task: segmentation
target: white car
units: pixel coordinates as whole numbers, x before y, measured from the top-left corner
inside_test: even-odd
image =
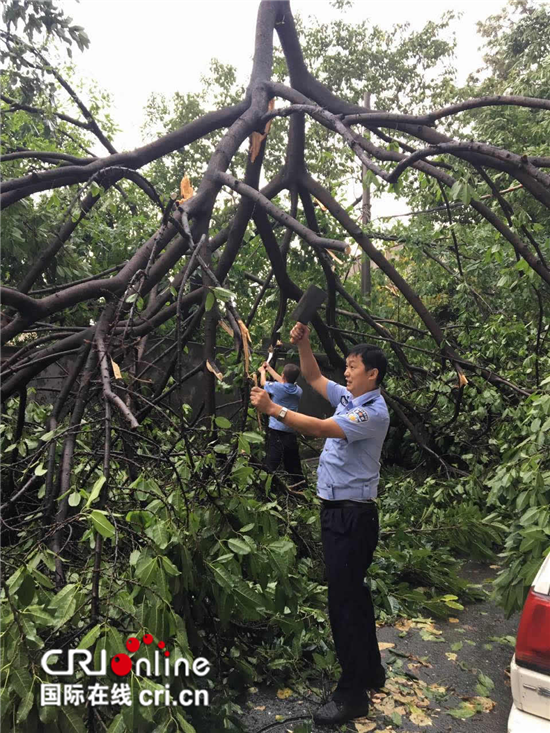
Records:
[[[508,733],[550,733],[550,553],[544,561],[530,589],[523,609],[518,632],[515,653],[511,663],[511,683],[513,702],[508,721]]]

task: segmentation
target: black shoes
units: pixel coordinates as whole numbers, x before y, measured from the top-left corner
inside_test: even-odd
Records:
[[[369,699],[367,693],[351,701],[331,700],[316,711],[313,716],[314,722],[320,725],[337,725],[358,718],[366,716],[369,710]],[[386,679],[385,668],[381,665],[366,685],[367,689],[371,689],[376,690],[384,687]]]
[[[369,701],[366,696],[356,701],[343,702],[332,700],[320,708],[314,713],[313,718],[315,723],[321,725],[337,725],[358,718],[366,716],[369,710]]]

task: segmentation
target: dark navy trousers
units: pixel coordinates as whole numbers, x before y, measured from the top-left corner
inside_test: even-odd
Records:
[[[282,461],[284,469],[289,475],[289,479],[292,485],[303,482],[303,485],[299,488],[305,488],[306,484],[302,470],[298,442],[296,433],[292,432],[282,431],[269,428],[268,433],[268,450],[266,462],[267,467],[270,472],[275,472]]]
[[[380,669],[381,661],[376,634],[374,611],[370,590],[364,581],[366,572],[371,564],[378,540],[379,526],[376,503],[369,503],[338,507],[326,502],[321,509],[322,540],[328,585],[329,616],[337,656],[342,668],[342,673],[333,697],[337,700],[352,700],[362,696]]]

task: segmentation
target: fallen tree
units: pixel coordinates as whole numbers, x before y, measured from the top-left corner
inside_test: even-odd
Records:
[[[196,552],[192,562],[216,576],[224,598],[214,581],[215,614],[209,601],[191,608],[183,587],[199,592],[199,574],[169,589],[169,580],[187,572],[189,557],[175,556],[189,529],[190,503],[199,502],[201,530],[212,522],[226,538],[248,524],[259,503],[223,505],[228,490],[260,491],[268,477],[242,459],[242,451],[254,456],[247,391],[260,351],[250,354],[249,332],[270,284],[278,285],[277,313],[268,340],[275,346],[290,303],[299,299],[310,278],[318,278],[329,293],[327,309],[313,321],[318,342],[334,370],[342,369],[349,342],[373,339],[389,345],[396,379],[387,395],[397,433],[408,432],[420,452],[415,461],[453,481],[470,480],[482,501],[475,473],[450,440],[464,410],[481,409],[488,425],[474,428],[476,436],[491,438],[493,404],[500,399],[499,420],[516,411],[526,421],[544,378],[538,363],[546,363],[544,314],[550,271],[534,218],[519,220],[503,192],[518,187],[538,213],[550,210],[550,159],[543,150],[514,150],[449,134],[454,119],[468,111],[502,107],[549,113],[549,98],[495,94],[468,99],[420,115],[368,109],[339,97],[307,70],[289,2],[263,0],[258,11],[254,61],[245,95],[233,105],[207,113],[133,151],[119,153],[89,107],[43,53],[8,30],[1,33],[8,55],[24,66],[52,76],[79,109],[80,118],[58,113],[63,128],[92,134],[108,155],[50,150],[10,149],[3,161],[15,174],[0,183],[0,201],[9,226],[13,211],[22,223],[35,202],[66,191],[66,209],[60,226],[2,285],[2,344],[17,347],[2,366],[2,398],[11,428],[3,506],[3,530],[9,544],[25,543],[36,572],[22,573],[5,590],[17,632],[22,617],[13,598],[25,582],[42,594],[52,581],[58,595],[66,591],[74,608],[89,604],[89,618],[71,633],[78,638],[106,624],[126,630],[131,619],[161,636],[177,636],[182,652],[186,643],[180,620],[200,626],[194,614],[220,616],[222,627],[229,623],[229,595],[236,592],[252,623],[249,641],[265,631],[263,618],[274,608],[283,614],[286,599],[293,609],[319,588],[305,590],[306,564],[296,570],[295,584],[271,599],[266,569],[254,591],[245,583],[268,564],[281,582],[295,551],[283,537],[297,531],[288,523],[276,531],[271,517],[254,540],[284,543],[256,551],[244,541],[230,562],[236,581],[223,577],[224,564],[209,568],[209,543]],[[450,273],[484,312],[492,306],[467,280],[455,231],[456,201],[505,243],[537,294],[540,310],[536,347],[537,378],[524,381],[493,367],[493,358],[472,359],[417,290],[408,271],[373,243],[387,235],[364,227],[308,167],[307,150],[313,127],[333,136],[374,179],[394,189],[421,179],[440,194],[443,220],[449,225],[457,270]],[[131,199],[127,202],[134,230],[150,232],[111,266],[72,281],[56,270],[56,261],[98,210],[113,231],[118,224],[104,203],[113,191],[128,200],[128,181],[146,198],[148,229]],[[407,323],[382,317],[345,282],[333,259],[360,250],[378,267],[380,278],[409,308]],[[178,198],[158,189],[146,167],[202,140],[210,140],[218,134],[202,178],[193,188],[185,170]],[[116,556],[137,551],[136,575],[120,581],[145,586],[156,571],[165,582],[140,618],[133,598],[113,613],[113,594],[100,583],[104,571],[117,583]],[[268,273],[249,313],[240,312],[229,282],[252,234],[261,246]],[[51,364],[69,358],[66,380],[53,406],[28,408],[33,383]],[[225,435],[227,419],[218,415],[216,395],[220,376],[242,391],[237,413],[242,434],[235,441]],[[201,371],[204,405],[195,415],[171,410],[169,396]],[[276,128],[285,135],[285,159],[262,187],[264,164]],[[467,520],[477,525],[482,552],[500,539],[500,516],[489,522],[473,509]],[[44,111],[22,98],[4,94],[5,114],[41,115]],[[302,279],[293,278],[288,264],[290,245],[298,241],[303,259],[312,261]],[[184,362],[186,345],[198,334],[203,347],[202,362],[191,369]],[[276,33],[286,62],[288,83],[277,80],[272,67]],[[166,339],[166,348],[152,364],[147,344],[151,338]],[[124,512],[133,531],[119,548],[118,516]],[[151,478],[153,470],[178,486],[178,500]],[[490,193],[480,196],[468,182],[470,175],[484,182]],[[422,333],[422,347],[401,335],[406,328]],[[443,423],[434,409],[442,399],[451,411]],[[240,150],[250,140],[243,175],[238,175]],[[86,592],[75,582],[73,563],[87,578]],[[255,556],[240,576],[239,556]],[[426,256],[441,264],[432,247],[421,241]],[[90,541],[91,560],[75,540]],[[442,513],[442,531],[457,531]],[[59,617],[43,624],[59,632]],[[164,537],[161,523],[168,522],[174,532]],[[460,445],[476,442],[470,429]],[[52,580],[35,568],[43,561]],[[158,558],[167,547],[168,565]],[[215,649],[221,671],[223,650]],[[192,647],[202,644],[198,629]],[[135,491],[142,509],[131,503]],[[159,441],[158,427],[168,436]]]

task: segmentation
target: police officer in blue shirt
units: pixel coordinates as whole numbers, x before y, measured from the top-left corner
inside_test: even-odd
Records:
[[[250,401],[261,411],[281,421],[299,433],[327,438],[319,463],[317,493],[322,502],[321,515],[322,539],[328,584],[329,615],[336,651],[343,671],[331,701],[319,709],[313,717],[317,724],[336,725],[367,714],[369,707],[367,689],[384,686],[385,674],[378,648],[373,604],[369,588],[364,583],[364,576],[371,563],[378,539],[378,516],[376,502],[381,450],[389,425],[389,414],[379,387],[386,373],[387,361],[382,349],[364,344],[354,346],[347,356],[345,373],[346,387],[337,384],[322,375],[310,345],[308,328],[299,322],[291,331],[291,341],[299,347],[301,372],[308,383],[336,408],[332,418],[323,420],[298,413],[276,404],[263,389],[253,388]]]

